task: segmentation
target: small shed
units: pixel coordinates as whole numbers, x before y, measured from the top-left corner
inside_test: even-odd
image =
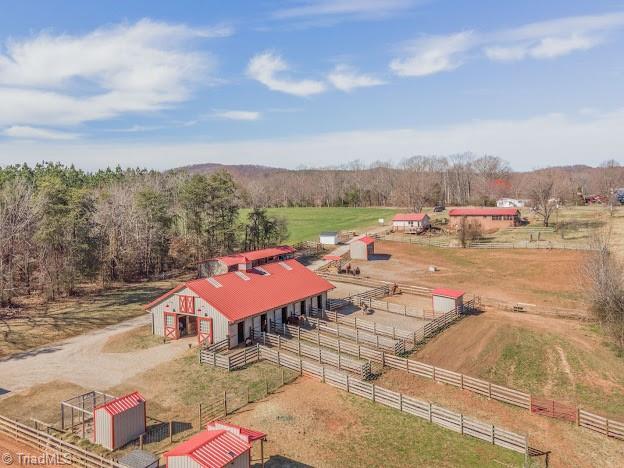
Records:
[[[227,430],[218,429],[216,430],[206,430],[199,433],[164,454],[167,468],[220,468],[224,467],[241,468],[248,468],[251,464],[251,445],[243,438]]]
[[[94,412],[94,432],[93,436],[94,442],[101,445],[109,450],[114,450],[125,445],[129,442],[136,439],[146,431],[146,407],[145,400],[139,392],[134,392],[114,399],[95,407]]]
[[[436,288],[432,293],[432,302],[434,314],[443,314],[448,312],[457,307],[461,314],[463,311],[463,297],[466,293],[464,291],[442,288]]]
[[[338,232],[331,232],[327,231],[329,232],[321,232],[319,238],[319,242],[324,245],[337,245],[339,242],[338,236]]]
[[[375,239],[369,236],[364,236],[360,238],[353,240],[350,245],[350,255],[353,260],[369,260],[374,254],[374,247]]]

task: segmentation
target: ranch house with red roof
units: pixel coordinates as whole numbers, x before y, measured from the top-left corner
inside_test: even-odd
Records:
[[[400,213],[393,216],[392,222],[393,230],[397,231],[416,232],[426,228],[430,225],[430,217],[425,213]]]
[[[449,211],[449,227],[456,230],[461,228],[463,222],[469,222],[478,223],[485,232],[492,232],[503,228],[516,226],[521,223],[520,216],[520,211],[516,208],[454,208]]]
[[[287,322],[289,317],[307,314],[313,308],[326,308],[327,294],[334,286],[294,259],[275,261],[256,266],[247,261],[249,257],[248,252],[233,269],[225,273],[185,282],[148,304],[145,309],[151,313],[153,333],[171,339],[197,335],[199,344],[211,344],[229,338],[230,348],[241,344],[254,333],[268,330],[269,320],[279,325]]]

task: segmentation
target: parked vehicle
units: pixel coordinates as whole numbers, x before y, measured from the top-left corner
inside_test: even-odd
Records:
[[[433,212],[444,212],[445,210],[445,206],[441,205],[440,205],[433,207]]]

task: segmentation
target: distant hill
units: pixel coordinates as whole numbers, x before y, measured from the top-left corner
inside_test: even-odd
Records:
[[[191,173],[196,173],[209,174],[221,170],[225,170],[231,173],[235,177],[250,177],[255,178],[270,175],[279,172],[286,171],[286,169],[259,165],[233,165],[214,163],[201,163],[203,164],[198,164],[180,167],[175,169],[177,171],[183,171]]]

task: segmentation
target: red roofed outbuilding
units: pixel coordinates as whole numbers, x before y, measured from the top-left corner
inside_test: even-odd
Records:
[[[425,213],[400,213],[393,216],[392,223],[393,229],[397,231],[416,232],[427,228],[430,224],[430,217]]]
[[[478,223],[484,231],[489,232],[498,230],[503,228],[516,226],[520,224],[520,211],[516,208],[493,208],[485,207],[483,208],[454,208],[449,211],[449,227],[455,229],[460,229],[463,223],[467,222],[474,223]]]
[[[293,258],[296,251],[296,249],[288,245],[284,245],[251,251],[238,253],[206,260],[198,263],[198,277],[207,277],[238,270],[246,270],[250,268],[268,263],[287,260]]]
[[[146,426],[146,405],[145,400],[138,391],[113,399],[94,408],[94,426],[93,437],[94,443],[99,444],[109,450],[114,450],[125,445],[129,442],[136,439],[145,432]]]
[[[166,468],[221,468],[225,467],[240,468],[248,468],[251,464],[251,444],[243,438],[227,430],[222,429],[218,430],[206,430],[199,433],[165,453]]]
[[[146,308],[152,315],[153,333],[173,340],[188,335],[197,335],[200,343],[209,344],[229,338],[231,347],[242,343],[254,332],[268,331],[269,320],[279,325],[286,322],[289,316],[305,315],[313,308],[326,308],[327,294],[334,286],[295,260],[291,259],[256,266],[244,271],[238,270],[219,275],[189,281],[180,285],[148,304]]]
[[[357,239],[352,240],[350,244],[350,253],[351,259],[356,260],[369,260],[374,254],[374,249],[375,239],[369,236],[364,236]]]
[[[459,313],[463,313],[463,298],[465,294],[464,291],[445,288],[437,288],[432,291],[432,303],[434,315],[440,315],[448,312],[456,308],[458,309]]]

